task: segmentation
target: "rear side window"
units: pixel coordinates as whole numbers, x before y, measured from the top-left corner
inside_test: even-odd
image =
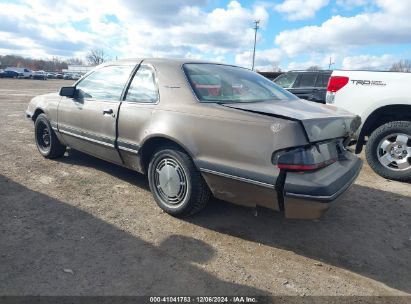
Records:
[[[81,90],[80,93],[84,98],[90,99],[94,99],[115,101],[119,101],[123,90],[125,85],[134,66],[107,66],[97,70],[82,80],[76,87],[77,89]]]
[[[298,74],[294,73],[285,73],[287,74],[283,74],[277,77],[274,81],[276,84],[284,88],[292,88],[292,87],[295,82],[297,78]]]
[[[299,81],[296,87],[314,87],[316,82],[317,74],[311,73],[302,73]]]
[[[317,77],[316,87],[325,88],[327,87],[329,79],[331,75],[332,74],[328,74],[322,73],[324,74],[319,74],[318,79]]]
[[[126,101],[139,102],[150,103],[154,103],[158,101],[158,90],[154,71],[151,67],[145,66],[141,66],[138,70],[133,79],[127,92]]]

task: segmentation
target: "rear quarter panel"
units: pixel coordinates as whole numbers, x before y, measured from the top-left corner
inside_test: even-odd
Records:
[[[220,105],[212,104],[183,105],[172,111],[164,109],[154,110],[152,114],[152,122],[150,128],[150,137],[164,135],[174,140],[186,149],[199,169],[206,169],[251,179],[274,185],[279,171],[271,162],[273,152],[282,149],[307,144],[306,138],[302,128],[299,123],[282,119],[244,112],[240,110],[230,109]]]

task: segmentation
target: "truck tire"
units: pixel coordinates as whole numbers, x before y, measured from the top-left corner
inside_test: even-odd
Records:
[[[376,129],[369,138],[366,147],[366,157],[369,164],[376,173],[385,178],[400,181],[407,181],[411,180],[411,121],[394,121],[385,124]]]
[[[177,146],[171,145],[166,145],[154,152],[149,164],[148,173],[149,186],[156,202],[160,208],[169,214],[178,217],[193,215],[203,209],[209,200],[211,194],[209,189],[200,173],[195,166],[191,158],[182,149]]]
[[[66,150],[66,146],[65,146],[60,142],[52,128],[45,114],[41,114],[36,118],[35,125],[35,139],[36,145],[39,151],[45,158],[52,159],[57,158],[63,156]]]

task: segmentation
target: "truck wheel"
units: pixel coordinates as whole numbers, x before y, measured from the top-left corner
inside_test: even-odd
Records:
[[[369,138],[366,147],[366,155],[368,163],[375,172],[385,178],[394,180],[403,181],[411,180],[411,121],[393,121],[385,124],[376,129]]]
[[[170,145],[166,145],[156,151],[150,161],[148,169],[148,178],[151,191],[158,206],[166,212],[174,216],[186,216],[194,214],[198,212],[204,208],[209,200],[210,196],[210,192],[200,173],[195,166],[191,158],[183,150],[176,146]]]
[[[47,118],[45,114],[40,114],[37,118],[35,122],[35,141],[38,149],[41,154],[46,158],[52,159],[57,158],[63,156],[66,150],[66,146],[60,143]]]

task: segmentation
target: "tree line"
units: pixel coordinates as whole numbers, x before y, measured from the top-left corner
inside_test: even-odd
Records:
[[[392,64],[390,68],[388,68],[388,71],[395,72],[411,72],[411,60],[403,59],[393,64]],[[312,71],[317,71],[322,69],[320,66],[316,65],[306,68],[308,69],[305,70]]]
[[[27,68],[33,70],[56,71],[60,72],[64,69],[68,69],[68,65],[84,65],[84,61],[79,58],[73,58],[63,59],[56,57],[51,58],[53,59],[36,59],[14,55],[3,55],[5,56],[0,55],[0,68],[4,69],[8,67],[16,67]]]
[[[16,55],[6,55],[4,56],[0,55],[0,68],[13,67],[24,67],[33,70],[58,71],[61,73],[62,69],[67,69],[69,65],[83,65],[87,64],[93,66],[98,65],[110,59],[107,53],[101,49],[91,49],[87,54],[84,61],[82,58],[74,58],[62,59],[58,57],[54,57],[51,59],[36,59],[24,57]],[[411,72],[411,60],[402,59],[392,65],[387,71],[400,72]],[[306,70],[314,71],[321,70],[321,66],[315,65],[308,68]],[[276,65],[273,66],[273,71],[279,72],[282,70]]]

